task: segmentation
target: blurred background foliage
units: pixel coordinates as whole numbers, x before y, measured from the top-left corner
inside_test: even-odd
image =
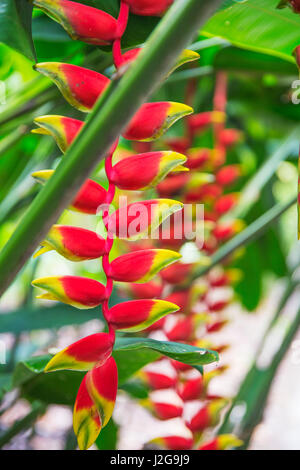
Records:
[[[228,126],[242,130],[244,138],[229,154],[229,162],[242,164],[243,176],[234,189],[244,195],[244,204],[239,208],[241,216],[249,226],[279,203],[284,204],[297,195],[297,171],[300,122],[300,107],[291,103],[291,83],[298,78],[298,72],[292,53],[299,42],[300,18],[289,9],[276,10],[277,0],[247,0],[243,2],[225,1],[221,9],[207,23],[191,47],[202,55],[196,66],[181,69],[172,75],[153,96],[153,100],[183,101],[187,78],[198,77],[195,112],[211,110],[216,72],[223,69],[229,74]],[[66,103],[51,82],[34,71],[32,67],[34,61],[60,61],[86,66],[109,75],[113,73],[111,52],[106,48],[95,48],[69,39],[60,26],[38,11],[34,10],[31,35],[31,5],[25,1],[5,0],[0,17],[0,78],[1,82],[0,111],[0,250],[8,240],[39,189],[30,176],[33,170],[55,168],[61,156],[50,137],[30,134],[34,117],[52,112],[72,117],[79,117],[78,113]],[[34,433],[33,424],[50,403],[72,405],[80,374],[54,374],[52,380],[43,381],[41,360],[27,360],[38,351],[45,351],[56,340],[75,337],[79,328],[96,329],[99,323],[97,311],[79,312],[63,305],[46,307],[34,300],[30,282],[33,276],[74,273],[104,280],[98,262],[71,263],[51,253],[36,261],[30,260],[0,302],[0,336],[7,345],[6,364],[0,365],[0,417],[22,397],[31,404],[25,417],[0,430],[0,445],[5,446],[24,430]],[[296,271],[300,260],[295,245],[297,237],[297,215],[295,203],[257,239],[240,248],[234,265],[243,271],[243,277],[235,286],[236,300],[252,315],[272,290],[277,279],[282,279],[286,287],[284,302],[297,287]],[[250,403],[245,423],[240,423],[242,436],[250,439],[254,426],[259,422],[271,382],[299,324],[298,314],[291,322],[287,335],[278,347],[278,354],[262,381],[257,380],[258,370],[251,369],[250,385],[241,389],[239,399]],[[122,386],[126,392],[138,397],[147,396],[147,391],[131,377],[136,370],[160,355],[150,349],[139,353],[128,351]],[[132,17],[125,38],[125,47],[132,47],[143,43],[158,22],[157,18]],[[95,228],[94,220],[65,211],[59,222]],[[119,8],[118,0],[80,0],[86,4],[100,8],[116,16]],[[98,445],[110,448],[116,445],[116,428],[113,422],[105,431],[107,437]],[[212,135],[205,133],[196,143],[204,147],[211,146]],[[75,445],[68,429],[63,444],[67,449]],[[93,177],[104,184],[104,174],[100,165]],[[169,131],[169,136],[181,134],[181,123]],[[229,413],[225,428],[232,430]],[[279,305],[276,315],[280,316],[285,303]],[[114,302],[121,301],[115,291]],[[254,382],[260,390],[253,389]]]

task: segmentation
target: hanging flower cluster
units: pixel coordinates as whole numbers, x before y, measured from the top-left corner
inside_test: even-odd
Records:
[[[210,256],[225,242],[237,233],[243,226],[242,221],[229,218],[225,222],[224,217],[237,203],[239,195],[229,190],[241,175],[241,168],[237,165],[226,164],[226,152],[241,140],[241,133],[234,129],[225,129],[227,77],[221,72],[217,77],[213,111],[196,114],[187,118],[185,136],[164,140],[166,148],[184,153],[188,159],[185,165],[191,170],[187,173],[170,174],[157,187],[158,195],[164,197],[175,197],[184,203],[184,213],[188,216],[184,224],[194,226],[197,222],[197,213],[191,209],[190,204],[205,204],[204,228],[205,240],[197,240],[195,231],[193,240],[178,235],[176,215],[172,216],[173,230],[170,237],[155,242],[155,247],[179,250],[188,241],[194,243],[194,250],[198,246],[199,254],[197,262],[187,263],[180,262],[166,268],[160,275],[160,281],[150,282],[141,286],[133,283],[126,286],[126,291],[136,299],[144,297],[164,296],[166,301],[176,303],[180,308],[177,312],[159,320],[146,330],[153,339],[182,342],[222,352],[228,345],[215,346],[207,335],[219,331],[227,322],[225,308],[229,306],[233,298],[232,284],[240,278],[240,272],[230,267],[230,260],[226,260],[225,266],[216,266],[204,277],[196,279],[194,275],[199,266],[210,263]],[[213,395],[208,391],[211,380],[225,371],[227,366],[222,366],[204,373],[177,361],[164,358],[146,366],[137,376],[150,388],[149,398],[140,403],[147,408],[160,420],[174,419],[174,432],[155,440],[156,444],[171,450],[222,450],[241,446],[241,441],[232,435],[221,435],[207,442],[205,436],[205,431],[211,432],[219,423],[224,409],[228,403],[228,399]],[[212,132],[214,140],[214,149],[200,147],[201,136],[206,132]],[[195,84],[193,80],[187,84],[187,101],[191,101],[195,91]],[[138,248],[142,251],[145,247],[140,243]]]
[[[129,252],[110,262],[110,255],[114,238],[136,239],[160,225],[164,219],[182,208],[182,204],[166,197],[132,203],[111,213],[103,209],[101,213],[106,232],[105,238],[92,231],[81,228],[59,225],[53,226],[36,255],[54,250],[69,260],[78,261],[102,258],[103,269],[107,279],[106,286],[90,278],[74,276],[58,276],[41,278],[33,281],[33,285],[45,291],[38,298],[59,301],[81,309],[86,309],[100,306],[108,326],[108,332],[97,333],[79,340],[54,356],[45,368],[46,372],[68,369],[72,370],[87,371],[79,389],[74,409],[74,427],[80,449],[87,449],[95,442],[101,430],[110,420],[116,398],[118,384],[116,363],[112,356],[115,340],[115,331],[140,331],[179,309],[176,303],[170,300],[146,297],[109,307],[109,301],[115,281],[145,285],[160,271],[178,260],[181,256],[171,249],[155,248]],[[136,49],[123,54],[121,44],[130,12],[140,15],[162,15],[173,0],[121,0],[119,15],[117,19],[100,10],[67,0],[33,0],[33,4],[60,23],[72,38],[96,45],[112,45],[114,62],[117,69],[135,58],[140,51]],[[109,184],[108,191],[92,180],[87,180],[72,203],[70,209],[86,214],[95,214],[102,205],[109,208],[115,197],[116,189],[129,190],[143,190],[157,185],[171,172],[185,170],[182,166],[188,159],[177,151],[154,151],[127,157],[114,164],[113,157],[119,142],[115,142],[106,158],[105,169]],[[74,65],[53,62],[37,64],[36,70],[51,78],[69,103],[82,112],[90,112],[99,97],[110,84],[110,79],[102,74]],[[135,141],[150,142],[162,136],[172,124],[193,111],[190,106],[172,102],[145,103],[132,119],[123,134],[124,138]],[[33,132],[53,136],[62,152],[66,151],[84,125],[82,121],[62,116],[43,116],[35,119],[38,128]],[[146,214],[136,234],[132,235],[129,229],[136,213],[141,207]],[[192,51],[184,51],[178,61],[177,66],[200,57]],[[32,175],[43,184],[52,176],[54,170],[43,170]]]

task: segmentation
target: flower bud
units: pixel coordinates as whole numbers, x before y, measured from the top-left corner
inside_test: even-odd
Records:
[[[146,16],[161,16],[168,8],[172,4],[174,0],[125,0],[129,6],[132,13],[137,15]]]
[[[108,78],[101,74],[85,68],[65,63],[49,62],[37,64],[35,67],[36,70],[53,80],[66,100],[77,109],[83,112],[87,112],[91,111],[98,98],[106,89],[110,82]]]
[[[80,3],[67,0],[33,0],[34,6],[38,7],[61,25],[65,29],[72,39],[77,40],[96,45],[107,45],[114,41],[117,37],[117,20],[110,15],[103,11]]]
[[[72,370],[83,371],[92,369],[95,365],[99,366],[105,363],[111,355],[113,347],[113,339],[108,333],[98,333],[83,338],[69,346],[55,355],[49,362],[45,368],[45,372],[52,372],[58,370]]]
[[[97,259],[105,254],[105,240],[95,232],[82,228],[70,226],[54,225],[49,232],[45,240],[41,244],[41,249],[33,256],[36,257],[46,252],[54,250],[66,258],[72,261],[79,261]]]
[[[176,312],[179,308],[177,305],[163,300],[137,300],[120,303],[112,307],[107,314],[107,321],[114,329],[129,332],[137,332],[145,329],[168,314]]]
[[[38,299],[53,300],[62,302],[73,306],[80,309],[87,309],[99,306],[105,299],[105,288],[102,284],[95,280],[83,277],[71,276],[51,276],[53,277],[48,277],[36,279],[32,283],[33,286],[40,288],[48,292],[37,297]]]
[[[147,103],[143,105],[133,118],[123,134],[123,137],[129,140],[140,141],[151,141],[159,138],[178,120],[192,113],[193,109],[185,104],[170,102],[156,102],[154,103]]]

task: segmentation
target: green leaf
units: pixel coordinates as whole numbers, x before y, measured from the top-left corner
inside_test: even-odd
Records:
[[[278,75],[293,75],[297,76],[298,72],[296,65],[274,56],[253,51],[249,51],[231,46],[233,47],[226,47],[222,49],[216,54],[213,66],[218,69],[237,72],[252,72],[258,75],[266,73],[272,73]]]
[[[218,360],[218,354],[213,351],[206,350],[183,344],[171,342],[162,342],[145,338],[117,338],[113,355],[117,363],[119,379],[119,385],[121,386],[135,373],[147,364],[159,358],[162,354],[188,364],[193,365],[200,365],[211,363]],[[13,387],[21,387],[21,395],[31,400],[39,400],[47,404],[56,403],[54,404],[73,405],[76,397],[79,386],[85,373],[73,371],[61,371],[45,374],[43,372],[46,365],[52,357],[51,355],[32,357],[29,361],[20,362],[15,369],[13,377]]]
[[[216,13],[206,24],[202,33],[208,36],[219,36],[229,41],[236,46],[247,49],[279,57],[290,62],[294,62],[293,51],[299,44],[300,16],[293,13],[291,9],[287,8],[283,10],[276,9],[279,0],[247,0],[240,3],[236,3],[228,8],[222,10]]]
[[[34,61],[35,59],[35,52],[31,34],[31,28],[32,6],[27,0],[2,0],[0,7],[0,41]]]

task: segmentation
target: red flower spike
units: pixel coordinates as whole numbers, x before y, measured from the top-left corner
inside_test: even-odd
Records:
[[[232,449],[237,448],[243,445],[243,441],[242,441],[231,434],[223,434],[225,435],[220,435],[214,439],[210,441],[204,443],[200,446],[198,450],[228,450]]]
[[[51,276],[53,277],[48,277],[36,279],[32,283],[33,286],[46,290],[47,292],[37,297],[38,299],[53,300],[62,302],[73,306],[80,309],[86,309],[99,306],[106,299],[105,288],[102,284],[95,280],[83,277],[71,276]]]
[[[230,193],[232,194],[227,194],[222,196],[215,202],[214,206],[214,210],[220,215],[222,215],[234,208],[234,207],[237,203],[239,197],[239,193]]]
[[[188,341],[193,333],[194,328],[194,324],[193,317],[189,316],[190,317],[181,316],[177,314],[171,317],[168,317],[168,320],[164,324],[164,331],[169,341],[175,341],[173,342],[184,341]]]
[[[109,79],[103,75],[94,71],[78,66],[65,63],[49,62],[37,64],[34,68],[39,72],[50,78],[57,86],[66,100],[73,106],[80,111],[87,112],[91,111],[98,98],[104,91],[110,83]]]
[[[72,203],[69,209],[78,212],[88,214],[97,214],[98,209],[101,205],[105,203],[107,195],[106,190],[99,184],[92,180],[88,179],[81,188],[77,195],[75,199]],[[39,183],[43,184],[47,182],[53,174],[55,170],[42,170],[34,173],[32,175]]]
[[[201,57],[198,53],[191,50],[186,49],[184,50],[183,50],[174,66],[170,71],[168,75],[169,75],[181,66],[199,59]],[[142,50],[142,48],[137,48],[127,51],[122,57],[122,66],[136,60],[139,54]]]
[[[209,149],[205,148],[198,149],[194,148],[196,149],[191,149],[188,153],[188,159],[186,163],[187,168],[191,169],[192,170],[196,170],[203,169],[206,165],[208,163],[212,161],[213,159],[213,154],[214,150]]]
[[[165,144],[172,150],[176,152],[183,153],[187,153],[188,150],[190,146],[190,142],[188,138],[184,137],[170,138],[165,141]]]
[[[55,250],[67,259],[74,261],[78,261],[96,259],[104,255],[105,253],[105,240],[95,232],[77,227],[57,225],[54,225],[51,229],[46,238],[41,244],[41,249],[33,256],[36,257],[46,252]]]
[[[105,427],[109,421],[112,415],[116,400],[118,385],[118,375],[116,362],[111,356],[106,362],[99,367],[99,366],[94,367],[87,375],[86,385],[88,392],[96,407],[99,414],[102,427]]]
[[[180,306],[180,312],[184,311],[182,312],[188,313],[185,311],[189,308],[188,307],[190,296],[190,292],[187,288],[187,290],[176,291],[169,295],[166,299],[167,301],[175,303],[175,304]]]
[[[206,405],[202,406],[200,409],[192,418],[187,424],[188,427],[193,433],[202,431],[207,428],[215,426],[218,422],[220,417],[221,412],[227,404],[228,400],[222,398],[216,399],[212,401]]]
[[[225,113],[217,111],[213,111],[211,112],[205,112],[191,116],[188,120],[188,124],[190,132],[193,135],[201,134],[205,130],[211,125],[216,124],[224,123],[226,117]]]
[[[34,6],[38,7],[61,25],[65,29],[72,39],[79,40],[89,44],[100,45],[107,45],[114,41],[117,37],[117,20],[105,12],[101,10],[75,2],[67,0],[33,0]]]
[[[182,400],[185,401],[196,400],[200,398],[203,392],[204,388],[203,383],[203,379],[200,373],[197,377],[188,378],[182,382],[178,384],[178,386],[177,391]]]
[[[137,15],[146,16],[160,16],[167,10],[174,0],[125,0],[129,6],[132,13]]]
[[[129,284],[127,288],[128,292],[131,296],[132,297],[136,299],[145,299],[145,298],[149,299],[161,297],[163,289],[163,288],[162,284],[154,281],[150,281],[150,282],[143,284],[137,284],[133,283]]]
[[[219,242],[223,242],[227,240],[238,233],[244,228],[245,224],[240,220],[235,220],[233,221],[225,221],[221,223],[221,221],[213,230],[213,234]]]
[[[219,139],[219,141],[220,145],[226,148],[230,148],[240,142],[242,138],[242,133],[239,131],[235,129],[224,129],[224,130],[220,132]]]
[[[99,415],[96,407],[87,390],[86,383],[87,374],[85,376],[78,391],[73,413],[73,426],[77,439],[80,450],[85,450],[92,446],[96,440],[101,430],[101,424]]]
[[[49,362],[45,368],[44,372],[52,372],[58,370],[75,370],[80,371],[91,370],[95,365],[99,366],[105,363],[111,355],[113,347],[113,342],[114,338],[110,335],[106,333],[98,333],[86,337],[72,344],[54,356]]]
[[[223,186],[227,186],[233,184],[241,175],[240,165],[227,165],[219,170],[216,175],[216,182],[221,185]]]
[[[39,129],[35,129],[31,132],[40,134],[51,135],[54,139],[62,152],[65,153],[68,148],[76,137],[85,123],[76,119],[53,115],[48,115],[35,118],[34,122],[39,126]]]
[[[119,257],[111,262],[107,275],[116,281],[122,282],[145,283],[152,279],[159,271],[174,263],[180,259],[181,255],[173,251],[158,249],[151,249],[149,250],[141,250],[136,252],[132,252]],[[133,271],[132,266],[136,266]]]
[[[192,274],[193,270],[195,267],[195,263],[191,263],[187,264],[176,263],[176,265],[172,265],[166,268],[161,274],[162,279],[170,284],[179,284],[184,282]]]
[[[193,446],[194,442],[193,438],[188,438],[177,436],[168,436],[170,437],[165,437],[160,440],[162,441],[164,446],[169,450],[191,450]]]
[[[154,200],[148,200],[134,203],[120,209],[107,218],[106,224],[109,238],[116,236],[123,239],[136,240],[147,237],[152,233],[172,214],[182,209],[183,205],[182,203],[172,200],[166,199],[158,199]]]
[[[160,390],[154,391],[150,393],[150,398],[154,408],[155,413],[159,419],[164,420],[170,419],[182,416],[183,410],[183,402],[175,391],[171,389],[166,389],[164,390]]]
[[[175,387],[178,378],[176,370],[172,367],[170,361],[167,359],[162,359],[162,360],[152,363],[146,366],[140,373],[141,378],[145,380],[146,382],[152,389],[157,390],[173,388]]]
[[[123,190],[139,190],[154,187],[172,171],[186,171],[188,170],[180,166],[186,162],[186,156],[173,152],[150,152],[143,154],[135,155],[124,159],[114,165],[108,176],[111,183]]]
[[[181,174],[174,174],[168,176],[165,180],[158,184],[157,189],[158,193],[160,197],[171,197],[176,194],[181,192],[182,190],[187,184],[191,176],[187,173],[183,173]]]
[[[176,121],[192,113],[193,109],[185,104],[170,102],[156,102],[154,103],[147,103],[143,105],[133,118],[127,128],[123,133],[123,137],[129,140],[144,141],[150,141],[155,140],[162,136]]]
[[[168,314],[176,312],[179,308],[178,306],[169,302],[162,300],[150,300],[137,300],[125,302],[115,305],[108,311],[107,318],[108,323],[116,330],[121,330],[127,332],[137,332],[145,329]]]

